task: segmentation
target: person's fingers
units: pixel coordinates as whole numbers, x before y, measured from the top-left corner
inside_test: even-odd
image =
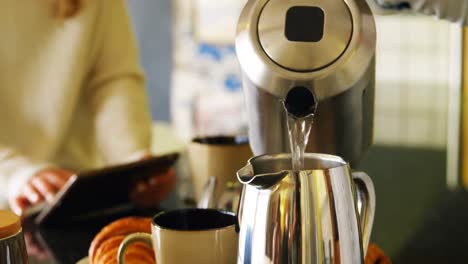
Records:
[[[138,193],[143,193],[149,190],[150,187],[148,183],[144,181],[138,181],[135,186],[135,189],[134,190]]]
[[[152,158],[154,156],[152,154],[148,153],[144,153],[141,158],[141,160],[144,160],[142,161],[147,160],[148,160]]]
[[[23,215],[24,211],[31,205],[27,198],[25,196],[21,195],[10,202],[10,206],[14,213],[20,216]]]
[[[23,194],[27,199],[31,205],[37,204],[37,203],[41,202],[44,198],[44,197],[36,187],[30,182],[25,185],[23,190]]]
[[[63,180],[68,181],[71,176],[72,178],[73,173],[69,171],[60,169],[56,169],[55,172],[58,176],[62,178]]]
[[[60,190],[66,183],[69,177],[67,177],[67,175],[63,173],[56,173],[48,172],[41,175],[41,178],[46,180],[46,181],[52,185],[58,190]]]
[[[159,182],[158,176],[154,176],[150,178],[149,178],[148,182],[151,187],[157,186]]]
[[[176,177],[175,170],[171,169],[163,172],[159,172],[145,181],[139,181],[131,195],[131,199],[140,206],[149,207],[157,205],[157,204],[171,193],[175,186],[176,181]]]
[[[38,178],[31,179],[31,183],[48,202],[52,202],[58,190],[57,188],[56,188],[44,178]]]
[[[48,257],[48,252],[41,245],[32,234],[26,231],[25,230],[24,235],[26,246],[28,250],[28,254],[35,257],[39,260],[43,261],[47,259]]]
[[[155,187],[162,184],[166,184],[165,183],[174,179],[176,175],[175,176],[175,171],[174,169],[170,169],[162,173],[158,174],[153,176],[148,179],[148,183],[151,187]]]

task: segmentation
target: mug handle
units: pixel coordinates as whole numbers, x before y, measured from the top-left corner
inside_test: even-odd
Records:
[[[135,233],[128,235],[121,243],[118,250],[117,260],[118,258],[118,264],[126,264],[125,257],[126,252],[129,246],[134,243],[137,242],[142,242],[150,246],[151,247],[153,247],[153,244],[151,235],[147,233]]]
[[[376,202],[375,188],[371,179],[366,173],[362,172],[352,172],[353,178],[356,188],[357,204],[360,221],[360,225],[362,234],[362,241],[363,245],[364,255],[366,254],[370,240],[374,219]]]

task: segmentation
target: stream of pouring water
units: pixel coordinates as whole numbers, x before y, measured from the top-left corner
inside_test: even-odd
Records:
[[[293,170],[298,171],[304,169],[304,154],[308,143],[309,137],[313,123],[314,119],[314,114],[311,114],[305,117],[297,117],[287,112],[287,121],[292,157],[292,166]]]

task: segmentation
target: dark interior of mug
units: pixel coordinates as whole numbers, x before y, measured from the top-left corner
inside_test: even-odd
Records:
[[[193,139],[193,142],[200,143],[200,144],[217,145],[239,145],[248,144],[248,138],[245,136],[210,136],[208,137],[201,137]]]
[[[232,213],[210,209],[185,209],[181,210],[178,210],[160,213],[153,218],[153,223],[158,226],[164,229],[168,229],[184,231],[195,231],[224,228],[236,224],[237,220],[236,216]]]

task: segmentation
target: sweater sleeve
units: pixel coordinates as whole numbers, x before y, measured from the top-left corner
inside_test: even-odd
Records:
[[[50,166],[50,164],[34,161],[7,147],[0,144],[0,208],[7,208],[7,199],[18,196],[21,189],[34,174],[45,168]]]
[[[145,88],[144,76],[138,62],[137,50],[124,0],[99,0],[101,6],[100,13],[97,18],[95,41],[95,49],[93,70],[90,75],[90,79],[86,95],[93,114],[97,146],[106,164],[113,164],[125,161],[137,153],[144,152],[149,152],[151,143],[151,120]]]

